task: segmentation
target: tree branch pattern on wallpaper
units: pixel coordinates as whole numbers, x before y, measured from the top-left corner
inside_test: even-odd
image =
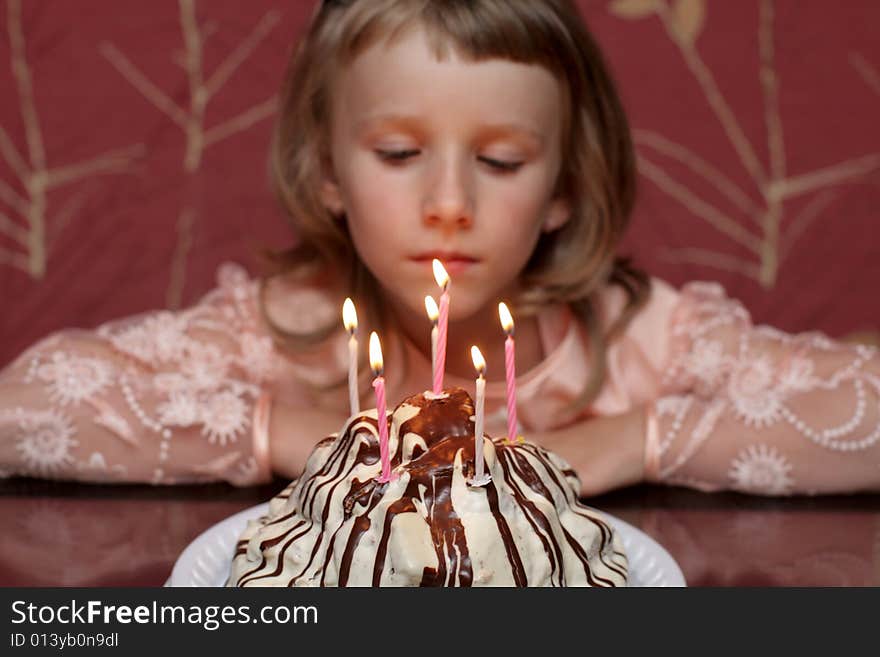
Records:
[[[177,222],[177,243],[172,258],[166,297],[167,308],[180,308],[186,277],[186,264],[192,244],[193,229],[197,220],[200,189],[195,181],[206,149],[215,144],[275,114],[276,99],[274,95],[230,119],[210,127],[205,126],[205,114],[209,101],[216,95],[279,22],[281,13],[273,10],[266,13],[249,34],[206,79],[203,63],[203,50],[206,40],[216,27],[200,25],[195,0],[179,0],[179,18],[184,47],[184,51],[178,62],[185,72],[188,80],[189,108],[181,107],[147,77],[119,48],[109,42],[101,45],[101,53],[133,87],[183,131],[186,141],[183,169],[189,190],[188,199],[180,210]]]
[[[721,172],[729,164],[717,162],[713,164],[688,148],[653,131],[634,129],[634,139],[638,149],[638,169],[643,176],[731,241],[747,249],[749,258],[699,247],[668,249],[666,257],[673,262],[685,262],[737,273],[756,281],[765,288],[772,288],[795,242],[817,218],[834,197],[834,187],[855,181],[880,169],[880,153],[866,153],[810,171],[792,174],[788,172],[783,125],[779,109],[779,77],[776,68],[774,34],[775,3],[771,0],[759,0],[759,22],[757,29],[760,64],[759,74],[769,163],[763,163],[710,69],[701,56],[696,44],[706,23],[708,6],[705,0],[615,0],[607,5],[612,14],[627,21],[657,17],[671,41],[676,45],[687,68],[699,84],[706,101],[718,121],[752,183],[751,190],[744,190]],[[659,154],[681,163],[695,176],[712,185],[729,203],[731,207],[719,207],[703,198],[685,181],[677,179],[652,160],[652,154]],[[858,53],[851,53],[850,61],[872,89],[880,91],[880,80],[875,69]],[[815,195],[783,231],[786,201],[801,195]]]
[[[260,252],[289,245],[296,238],[271,190],[266,164],[277,94],[290,53],[304,33],[319,0],[157,0],[92,0],[86,4],[0,0],[0,147],[0,297],[9,302],[0,325],[0,366],[46,335],[66,327],[89,328],[149,310],[185,309],[216,287],[217,268],[232,260],[258,275]],[[880,246],[874,236],[880,202],[880,137],[874,116],[880,108],[880,51],[875,36],[880,4],[754,0],[735,2],[696,0],[575,0],[613,70],[633,126],[641,189],[621,250],[649,273],[678,287],[699,280],[716,281],[747,306],[757,321],[789,331],[816,330],[878,343],[876,289],[880,279]]]
[[[49,216],[49,193],[55,188],[85,180],[96,175],[127,172],[144,151],[143,145],[138,144],[107,152],[86,160],[55,167],[50,166],[34,95],[33,76],[26,55],[26,43],[22,23],[21,0],[6,0],[6,18],[11,64],[28,153],[21,154],[5,129],[0,124],[0,154],[10,167],[24,191],[24,196],[0,178],[0,199],[12,212],[12,216],[6,214],[0,205],[0,234],[5,235],[12,243],[12,248],[0,247],[0,264],[20,269],[35,279],[41,279],[45,274],[54,240],[64,229],[84,200],[86,189],[75,195],[55,215]]]

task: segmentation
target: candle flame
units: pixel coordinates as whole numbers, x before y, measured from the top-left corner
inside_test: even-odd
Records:
[[[343,307],[343,321],[346,331],[352,333],[357,329],[358,323],[357,315],[354,304],[351,298],[346,298]]]
[[[501,324],[504,330],[508,334],[512,334],[514,329],[514,323],[510,311],[505,303],[501,302],[498,307]]]
[[[380,342],[377,334],[374,330],[370,335],[369,342],[369,353],[371,366],[376,376],[382,375],[383,369],[383,359]]]
[[[449,283],[449,275],[440,261],[435,258],[432,262],[434,276],[438,286],[445,290]]]
[[[477,346],[471,346],[471,354],[474,366],[479,375],[483,375],[485,371],[486,367],[485,361],[481,352]]]
[[[425,297],[425,307],[429,318],[432,323],[437,323],[439,316],[439,310],[437,304],[432,296],[429,295]]]

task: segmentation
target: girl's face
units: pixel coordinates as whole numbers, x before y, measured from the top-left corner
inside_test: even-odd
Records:
[[[556,230],[568,220],[569,204],[553,195],[560,168],[562,100],[558,80],[545,68],[502,60],[467,62],[453,54],[444,62],[434,57],[422,30],[413,30],[393,44],[378,42],[338,74],[332,89],[331,145],[332,173],[324,182],[321,195],[332,213],[345,213],[356,250],[398,309],[424,315],[424,296],[439,294],[430,266],[435,256],[445,264],[452,280],[451,320],[462,320],[490,310],[495,317],[495,304],[516,292],[517,279],[532,254],[541,232]]]

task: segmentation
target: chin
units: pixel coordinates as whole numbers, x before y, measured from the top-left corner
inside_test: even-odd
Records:
[[[503,299],[494,300],[489,298],[467,298],[463,299],[455,296],[454,291],[451,297],[449,321],[453,322],[457,322],[469,320],[481,315],[485,315],[485,319],[490,321],[497,320],[497,302]]]
[[[414,294],[411,290],[404,294],[392,293],[393,298],[397,299],[397,305],[416,316],[425,318],[426,324],[428,320],[424,302],[425,295],[431,295],[439,305],[442,292],[436,285],[429,289],[421,290]],[[455,322],[469,319],[481,311],[485,304],[486,300],[476,300],[462,293],[456,294],[454,287],[450,294],[449,321]]]

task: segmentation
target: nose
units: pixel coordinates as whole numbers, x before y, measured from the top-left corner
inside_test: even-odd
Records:
[[[429,188],[426,194],[423,212],[423,221],[426,226],[449,232],[470,228],[473,224],[474,205],[472,200],[471,183],[466,164],[458,162],[450,156],[436,166],[436,175],[430,177]]]

